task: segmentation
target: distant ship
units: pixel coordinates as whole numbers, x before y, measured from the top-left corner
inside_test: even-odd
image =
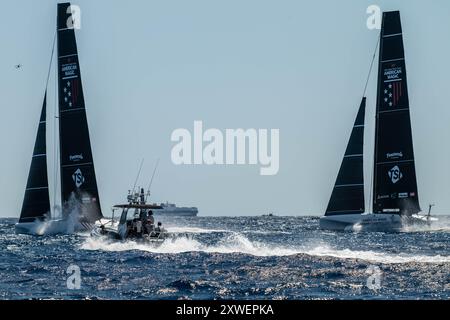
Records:
[[[196,207],[177,207],[175,204],[167,202],[166,203],[162,203],[159,205],[163,208],[161,209],[154,209],[153,212],[155,215],[174,216],[193,217],[197,216],[198,212],[198,208]]]

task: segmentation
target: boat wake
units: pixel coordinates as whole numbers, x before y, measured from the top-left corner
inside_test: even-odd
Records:
[[[78,225],[79,227],[79,221],[80,219],[78,211],[75,210],[71,210],[65,219],[59,218],[41,221],[37,219],[33,222],[28,225],[26,234],[32,234],[40,236],[46,236],[60,234],[74,234],[77,230]],[[62,215],[55,208],[55,212],[61,217]]]
[[[174,233],[183,234],[191,233],[195,234],[195,233],[199,234],[208,233],[229,233],[232,231],[221,229],[207,229],[195,227],[178,227],[172,226],[174,227],[168,227],[166,228],[169,233]]]
[[[182,236],[167,240],[161,245],[156,247],[131,241],[121,242],[113,242],[103,239],[88,238],[81,245],[81,249],[86,250],[115,251],[114,252],[137,250],[161,254],[177,254],[191,252],[218,253],[225,254],[240,253],[259,257],[278,256],[291,256],[302,254],[319,257],[332,257],[340,259],[355,259],[364,260],[369,262],[389,264],[398,264],[415,262],[418,263],[450,263],[450,257],[438,255],[433,256],[400,254],[398,255],[373,251],[362,251],[346,249],[337,249],[324,245],[309,245],[299,247],[291,246],[282,246],[253,241],[238,233],[231,233],[220,240],[218,243],[209,245],[201,242],[189,236]]]
[[[433,221],[428,225],[415,225],[407,226],[403,228],[402,232],[450,232],[450,220],[448,217],[440,216],[439,217],[437,221]]]
[[[121,242],[113,242],[103,239],[99,239],[89,238],[81,245],[81,249],[90,250],[115,251],[121,251],[138,250],[156,253],[169,254],[176,254],[188,252],[223,253],[223,254],[240,253],[256,256],[288,256],[300,253],[294,249],[268,245],[261,243],[251,241],[244,236],[237,233],[232,233],[225,237],[216,244],[212,245],[204,244],[190,236],[182,236],[167,240],[161,245],[156,247],[131,241]]]
[[[182,234],[199,234],[222,233],[232,233],[234,232],[230,230],[220,229],[208,229],[196,227],[180,227],[176,226],[170,227],[170,226],[166,228],[169,233]],[[283,234],[291,234],[290,232],[280,231],[271,231],[257,230],[253,230],[251,231],[242,231],[243,234],[258,234],[262,235]]]
[[[343,259],[353,259],[364,260],[370,262],[388,264],[417,263],[450,263],[450,256],[445,256],[437,255],[433,256],[423,255],[397,254],[393,254],[368,250],[368,251],[344,249],[336,249],[326,246],[318,246],[304,253],[311,255],[322,257],[333,257]]]

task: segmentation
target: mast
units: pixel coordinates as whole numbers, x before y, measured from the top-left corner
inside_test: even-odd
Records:
[[[94,222],[102,217],[91,146],[81,79],[80,68],[75,35],[75,31],[73,27],[72,14],[70,3],[58,4],[57,32],[58,36],[58,68],[59,108],[60,165],[61,181],[61,198],[63,209],[63,216],[67,216],[75,205],[81,216],[81,221]]]
[[[421,211],[419,203],[415,167],[410,116],[405,59],[400,15],[399,11],[383,12],[383,22],[380,37],[380,44],[376,120],[374,163],[373,208],[373,213],[394,213],[410,215]]]
[[[366,98],[363,97],[346,150],[339,172],[325,215],[326,216],[346,214],[357,214],[364,213],[365,209],[364,191],[363,156],[364,130],[364,123],[366,102]]]
[[[36,139],[26,188],[19,222],[32,222],[36,218],[41,218],[43,219],[50,214],[50,205],[48,181],[47,164],[46,139],[46,92],[45,94]]]

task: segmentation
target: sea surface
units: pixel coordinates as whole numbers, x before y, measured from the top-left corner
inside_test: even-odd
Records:
[[[450,299],[450,217],[441,217],[441,221],[432,227],[399,233],[353,233],[319,231],[317,217],[196,217],[192,218],[161,218],[165,227],[175,236],[158,248],[129,241],[116,243],[90,238],[89,234],[78,234],[44,237],[14,234],[14,219],[0,219],[0,299]]]

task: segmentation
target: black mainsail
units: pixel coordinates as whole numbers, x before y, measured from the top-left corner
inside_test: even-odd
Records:
[[[380,42],[378,85],[376,115],[375,150],[374,159],[373,213],[398,213],[404,215],[416,214],[420,211],[416,178],[410,116],[405,59],[400,15],[398,11],[383,13],[383,19]]]
[[[365,96],[362,100],[346,151],[339,172],[326,212],[326,216],[346,214],[357,214],[364,213],[365,209],[364,190],[363,155],[364,131],[364,124],[366,101]]]
[[[45,94],[34,149],[24,198],[19,222],[32,222],[37,218],[41,218],[43,219],[50,214],[50,205],[48,181],[47,168],[46,135],[46,94]]]
[[[57,32],[58,36],[58,68],[59,102],[60,155],[61,177],[61,198],[63,206],[63,216],[69,215],[72,199],[80,205],[82,221],[93,222],[102,217],[93,159],[90,142],[80,70],[72,11],[70,3],[58,4]]]

